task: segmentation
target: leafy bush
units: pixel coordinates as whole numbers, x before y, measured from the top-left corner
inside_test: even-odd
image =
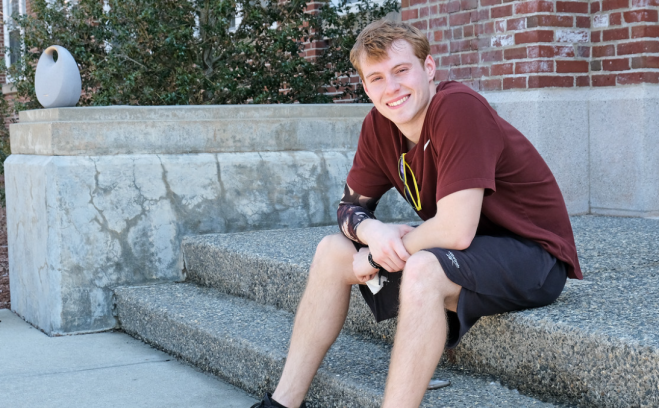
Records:
[[[16,105],[18,110],[39,108],[34,89],[36,63],[44,49],[52,45],[60,45],[69,50],[78,63],[82,75],[83,95],[79,105],[165,105],[188,104],[298,103],[328,103],[333,99],[326,91],[337,90],[340,96],[365,101],[366,97],[360,87],[349,86],[350,77],[354,72],[347,57],[359,31],[367,24],[399,8],[396,0],[388,0],[380,6],[366,0],[350,5],[344,0],[337,4],[329,2],[321,3],[316,12],[306,12],[306,0],[110,0],[106,2],[95,0],[81,0],[77,2],[34,0],[32,4],[33,15],[13,16],[14,24],[22,30],[22,59],[10,67],[7,73],[14,80],[20,101]],[[321,42],[328,47],[312,61],[304,57],[305,44]],[[235,14],[242,16],[240,24],[232,29]]]

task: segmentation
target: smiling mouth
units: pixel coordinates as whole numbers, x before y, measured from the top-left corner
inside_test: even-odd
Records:
[[[408,95],[396,101],[391,103],[388,103],[387,106],[391,107],[395,107],[400,105],[409,99],[410,96]]]

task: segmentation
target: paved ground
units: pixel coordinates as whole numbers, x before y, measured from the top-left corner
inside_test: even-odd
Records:
[[[49,337],[25,322],[9,310],[4,309],[0,311],[0,383],[2,388],[0,406],[10,408],[35,407],[45,408],[52,407],[203,407],[248,408],[255,402],[254,398],[214,377],[206,375],[123,333],[111,332],[75,336]]]

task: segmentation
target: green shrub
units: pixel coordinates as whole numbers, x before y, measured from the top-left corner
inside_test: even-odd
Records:
[[[60,45],[70,51],[78,63],[82,75],[83,93],[79,106],[128,104],[135,105],[281,103],[329,103],[334,98],[327,94],[328,86],[339,91],[341,96],[365,102],[366,97],[360,87],[347,86],[353,69],[348,60],[348,55],[358,33],[366,24],[398,9],[397,0],[388,0],[381,6],[366,0],[350,7],[345,0],[338,4],[324,3],[317,13],[305,13],[306,0],[290,0],[285,2],[265,0],[109,0],[105,8],[100,0],[80,0],[76,3],[60,0],[50,3],[45,0],[34,0],[32,4],[33,16],[13,16],[14,24],[22,30],[22,58],[7,71],[14,80],[19,98],[25,101],[16,104],[18,110],[40,108],[34,93],[34,77],[37,61],[44,49],[51,45]],[[323,40],[327,49],[313,61],[304,58],[304,44]],[[236,10],[240,10],[242,21],[238,27],[231,28]]]

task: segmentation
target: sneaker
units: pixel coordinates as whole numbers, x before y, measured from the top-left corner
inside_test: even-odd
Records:
[[[288,408],[284,406],[275,401],[270,393],[266,393],[263,398],[261,402],[255,404],[250,408]],[[299,408],[306,408],[306,404],[304,401]]]

